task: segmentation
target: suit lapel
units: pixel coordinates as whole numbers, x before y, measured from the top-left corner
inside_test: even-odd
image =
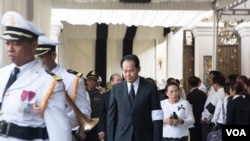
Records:
[[[136,93],[135,100],[133,106],[133,110],[135,108],[140,100],[142,100],[143,96],[142,98],[143,95],[143,91],[145,91],[142,89],[145,89],[143,81],[143,78],[140,78],[140,79],[137,92]]]

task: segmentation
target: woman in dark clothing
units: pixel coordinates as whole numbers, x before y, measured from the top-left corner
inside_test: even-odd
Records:
[[[246,92],[243,83],[239,82],[234,82],[236,83],[232,83],[230,89],[230,95],[232,96],[232,100],[229,101],[227,107],[227,115],[226,124],[229,125],[246,125],[250,124],[250,111],[249,106],[250,108],[250,103],[246,98],[245,94],[244,93]]]

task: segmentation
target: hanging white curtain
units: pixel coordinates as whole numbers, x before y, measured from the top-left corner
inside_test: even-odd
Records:
[[[110,24],[108,28],[108,32],[107,49],[107,69],[106,67],[107,75],[107,82],[112,73],[117,73],[122,74],[120,66],[120,61],[122,56],[123,44],[123,40],[126,30],[127,27],[124,25],[116,25]]]
[[[90,25],[73,25],[66,22],[62,22],[63,28],[60,34],[60,40],[62,43],[62,45],[58,47],[59,52],[58,53],[59,63],[60,63],[67,68],[70,68],[81,72],[85,74],[87,73],[95,67],[95,51],[96,29],[96,24]],[[136,32],[133,42],[133,53],[138,55],[142,59],[141,64],[143,68],[141,73],[145,76],[155,78],[155,40],[160,40],[164,39],[163,34],[164,27],[150,27],[138,26]],[[127,30],[127,26],[123,25],[119,25],[109,24],[108,27],[107,52],[107,78],[113,73],[121,73],[120,62],[122,57],[123,43],[123,39]]]
[[[180,26],[180,27],[188,25],[194,21],[200,20],[202,18],[206,15],[207,11],[185,11],[151,10],[95,10],[87,9],[83,10],[61,9],[52,9],[53,19],[60,21],[67,21],[72,24],[76,24],[91,25],[96,23],[117,24],[124,24],[127,26],[133,26],[131,25],[140,26],[148,26],[152,27],[159,26],[165,27],[176,26]]]
[[[91,26],[75,26],[72,29],[72,25],[66,22],[62,22],[63,24],[63,29],[60,35],[60,39],[62,43],[62,45],[58,47],[58,53],[59,63],[63,65],[66,68],[70,68],[77,71],[87,74],[89,71],[94,69],[95,67],[95,42],[96,24],[95,24]]]

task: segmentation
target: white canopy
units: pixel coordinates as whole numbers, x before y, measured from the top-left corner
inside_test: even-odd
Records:
[[[216,3],[215,0],[153,0],[149,3],[127,3],[119,2],[119,0],[52,0],[52,21],[66,21],[72,24],[91,25],[96,23],[117,24],[124,24],[127,26],[147,26],[152,27],[156,26],[169,27],[183,27],[203,18],[209,14],[211,15],[215,2],[216,9],[224,7],[238,0],[217,0]]]

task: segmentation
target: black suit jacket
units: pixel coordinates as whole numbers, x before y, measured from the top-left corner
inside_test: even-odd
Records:
[[[206,93],[205,93],[197,88],[193,89],[189,94],[188,92],[187,99],[188,100],[192,107],[193,112],[195,120],[195,127],[200,128],[201,128],[201,122],[200,124],[201,115],[204,109],[204,107],[206,100],[207,96]]]
[[[108,112],[107,123],[108,141],[131,141],[133,136],[133,141],[161,141],[162,137],[162,126],[163,124],[162,119],[154,120],[152,118],[152,111],[157,112],[162,112],[156,86],[142,78],[140,80],[134,103],[133,105],[130,104],[129,99],[127,86],[127,82],[125,81],[122,82],[113,86],[110,95],[109,108]]]
[[[98,132],[102,132],[101,131],[105,133],[105,137],[104,135],[105,141],[107,141],[107,134],[106,136],[107,130],[107,115],[109,103],[109,99],[110,91],[109,91],[107,92],[103,94],[102,94],[99,106],[99,119],[98,128]]]
[[[250,123],[250,103],[247,99],[242,97],[243,96],[239,96],[239,97],[229,100],[228,104],[227,105],[227,111],[226,116],[227,114],[226,123],[226,124],[231,125],[249,125]]]
[[[167,90],[163,89],[162,89],[158,90],[158,92],[160,101],[168,98],[165,92]]]

